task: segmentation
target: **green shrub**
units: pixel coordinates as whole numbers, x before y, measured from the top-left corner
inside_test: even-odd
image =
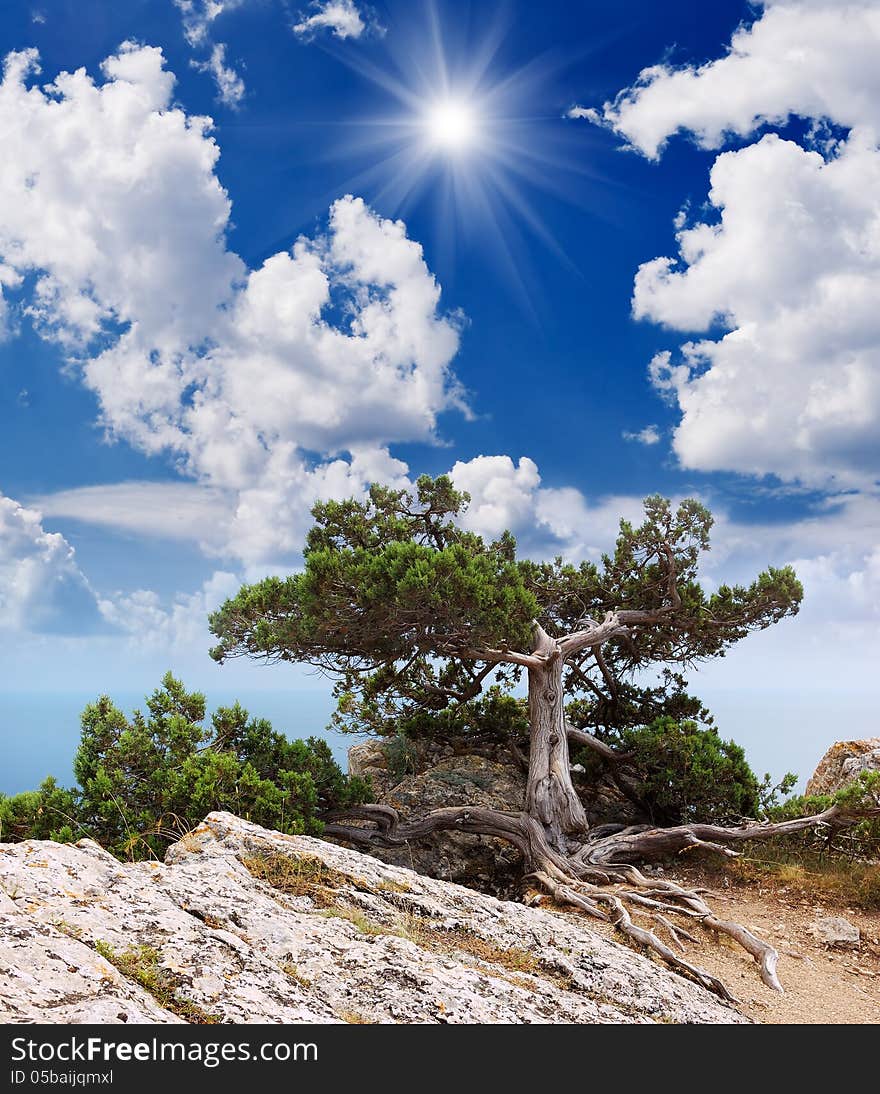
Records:
[[[704,728],[692,721],[663,716],[647,725],[623,728],[620,735],[620,749],[628,755],[626,765],[635,777],[628,780],[636,787],[638,799],[653,823],[671,825],[699,821],[709,823],[734,823],[744,818],[758,817],[780,794],[789,791],[796,777],[788,774],[778,786],[772,786],[769,775],[759,781],[746,760],[744,750],[732,741],[724,741],[714,728]]]
[[[410,711],[395,723],[396,732],[409,740],[429,739],[439,741],[478,743],[506,743],[512,740],[527,745],[529,732],[527,702],[505,693],[499,686],[492,686],[483,694],[470,702],[453,705],[438,711],[423,709]]]
[[[55,779],[50,776],[43,781],[38,790],[25,792],[12,796],[0,796],[0,841],[9,842],[30,838],[39,839],[52,839],[58,842],[71,842],[84,833],[79,830],[77,801],[76,793],[58,786]]]
[[[273,729],[267,720],[251,718],[239,704],[217,710],[206,724],[204,695],[188,692],[169,672],[146,702],[146,714],[138,711],[130,719],[104,695],[83,711],[81,741],[73,766],[79,789],[65,791],[48,778],[38,791],[0,799],[0,839],[49,838],[67,840],[89,835],[119,857],[140,858],[159,854],[212,810],[228,810],[267,827],[288,833],[321,834],[321,812],[366,800],[367,785],[342,773],[325,740],[291,741]]]

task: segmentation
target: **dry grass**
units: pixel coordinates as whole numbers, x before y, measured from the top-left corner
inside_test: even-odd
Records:
[[[312,984],[311,979],[305,976],[300,972],[295,964],[291,962],[286,962],[280,966],[281,970],[304,989],[309,989]]]
[[[546,968],[534,954],[516,947],[502,949],[465,927],[456,927],[449,929],[435,925],[429,917],[407,914],[400,920],[394,933],[432,952],[451,955],[465,953],[482,962],[499,966],[513,973],[523,973],[567,983],[567,978]],[[520,979],[517,986],[530,987],[530,982]]]
[[[382,880],[372,889],[377,893],[395,893],[400,894],[413,892],[411,887],[401,882],[389,880]]]
[[[762,847],[760,851],[714,866],[737,884],[758,884],[786,890],[791,894],[804,899],[819,899],[826,903],[844,908],[858,908],[868,912],[880,910],[880,864],[854,861],[839,856],[825,855],[804,851],[794,853],[783,848]]]
[[[343,1010],[336,1013],[338,1017],[349,1024],[372,1024],[369,1019],[357,1011],[349,1010]]]
[[[197,1004],[179,993],[180,981],[171,971],[160,966],[161,952],[144,944],[119,953],[106,943],[97,940],[95,950],[125,976],[133,980],[151,994],[162,1008],[193,1024],[216,1024],[222,1021],[220,1016],[206,1012]]]
[[[362,933],[368,935],[384,935],[397,933],[394,928],[372,922],[364,912],[359,909],[336,904],[324,907],[315,914],[328,918],[341,918],[351,923]]]
[[[319,858],[305,855],[294,857],[276,853],[270,853],[242,859],[243,864],[251,874],[283,893],[295,896],[308,896],[318,907],[332,907],[337,903],[338,890],[350,883],[350,879],[345,875],[329,867]]]
[[[347,887],[376,893],[399,894],[410,891],[406,885],[392,881],[383,881],[374,886],[336,871],[318,858],[306,855],[293,857],[272,852],[243,859],[243,865],[256,877],[283,893],[296,896],[308,896],[318,908],[314,914],[324,917],[344,919],[365,935],[400,937],[432,952],[450,955],[466,954],[481,962],[499,967],[511,973],[538,976],[555,981],[564,987],[568,987],[568,978],[544,967],[535,955],[516,947],[502,949],[464,926],[446,928],[425,916],[409,913],[396,916],[392,923],[374,922],[363,910],[340,902]],[[298,982],[303,983],[294,965],[284,965],[283,970]],[[514,979],[518,986],[528,988],[533,986],[521,976]]]

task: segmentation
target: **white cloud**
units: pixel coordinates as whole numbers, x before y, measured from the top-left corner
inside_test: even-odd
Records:
[[[651,424],[638,431],[623,431],[622,436],[625,440],[642,444],[646,446],[652,446],[660,442],[661,438],[661,433],[656,425]]]
[[[710,203],[720,211],[720,222],[699,222],[677,232],[679,258],[659,258],[642,265],[635,278],[633,314],[684,331],[709,331],[715,322],[729,329],[722,338],[685,342],[679,355],[655,357],[651,374],[656,386],[676,400],[683,416],[674,436],[674,448],[683,466],[707,471],[725,469],[817,484],[870,484],[880,473],[877,421],[880,417],[880,157],[873,134],[856,130],[830,160],[771,134],[747,148],[719,155],[711,172]]]
[[[195,594],[177,594],[170,604],[165,604],[159,595],[149,590],[138,590],[128,594],[119,594],[99,600],[99,608],[106,621],[127,635],[132,648],[137,651],[160,650],[169,654],[199,649],[207,651],[211,644],[207,621],[209,614],[215,610],[228,598],[235,595],[241,584],[240,576],[224,571],[215,571]]]
[[[201,46],[207,44],[214,21],[225,12],[231,11],[241,6],[246,0],[172,0],[181,13],[185,36],[190,46]]]
[[[876,65],[880,42],[880,8],[875,0],[779,0],[764,4],[765,10],[752,25],[743,25],[734,33],[726,56],[699,66],[661,63],[642,70],[633,86],[624,90],[601,110],[603,120],[643,154],[656,159],[668,137],[685,129],[705,148],[719,148],[730,134],[745,138],[764,123],[779,124],[794,116],[816,119],[828,117],[846,128],[868,124],[880,129],[880,66]],[[582,109],[578,115],[596,120],[596,114]]]
[[[359,38],[367,28],[367,23],[353,0],[315,0],[310,7],[312,14],[301,18],[293,27],[294,33],[302,37],[310,37],[323,30],[327,30],[340,39]]]
[[[575,120],[586,120],[598,124],[603,121],[603,116],[601,112],[594,108],[589,108],[578,105],[574,105],[566,111],[564,117]]]
[[[235,108],[240,105],[247,91],[243,78],[227,61],[225,42],[212,42],[211,33],[215,20],[220,16],[241,7],[247,0],[172,0],[181,13],[184,35],[189,45],[195,50],[209,51],[205,60],[193,59],[190,63],[194,69],[212,76],[216,86],[219,100],[226,105]]]
[[[134,534],[138,536],[190,541],[203,544],[208,551],[223,544],[223,531],[230,518],[233,499],[220,492],[194,483],[129,481],[120,483],[74,488],[34,498],[32,502],[45,517],[70,519]]]
[[[246,86],[240,75],[226,63],[226,45],[222,43],[214,43],[207,61],[192,60],[190,65],[198,71],[210,74],[214,78],[219,98],[226,106],[237,107],[246,94]]]
[[[655,386],[683,413],[672,444],[682,466],[703,471],[728,470],[757,475],[769,474],[823,488],[870,487],[880,478],[880,450],[876,427],[880,412],[880,100],[880,3],[774,0],[751,25],[738,28],[726,55],[699,67],[664,64],[647,69],[603,111],[604,120],[645,156],[657,158],[668,138],[683,129],[705,147],[719,147],[731,135],[747,137],[761,127],[798,116],[814,122],[809,148],[771,133],[749,146],[719,155],[711,171],[710,214],[690,223],[687,209],[676,218],[678,254],[646,261],[635,276],[633,314],[682,332],[706,335],[656,355],[649,371]]]
[[[84,72],[64,73],[44,89],[27,86],[28,77],[39,71],[35,50],[9,54],[0,91],[0,111],[7,154],[0,161],[0,247],[6,270],[17,278],[36,273],[36,284],[27,303],[27,314],[44,337],[56,340],[71,352],[84,348],[111,324],[129,327],[126,338],[133,343],[147,339],[160,358],[173,356],[181,345],[203,339],[222,303],[245,272],[241,260],[226,251],[222,235],[229,213],[229,201],[213,172],[219,149],[208,134],[209,121],[169,108],[175,78],[164,70],[161,50],[128,44],[102,65],[106,83],[98,88]],[[144,412],[163,406],[169,397],[169,382],[158,380],[159,370],[174,371],[164,360],[150,371],[149,391],[142,391]]]
[[[476,532],[488,539],[496,539],[506,530],[520,527],[535,516],[535,495],[539,488],[541,480],[536,463],[527,457],[521,457],[517,464],[508,455],[480,456],[467,461],[457,461],[449,473],[457,489],[468,493],[472,499],[461,523],[467,530]]]
[[[468,461],[458,461],[449,472],[455,487],[470,494],[472,500],[461,522],[463,527],[488,539],[498,538],[508,528],[516,536],[521,555],[537,558],[548,558],[560,555],[570,559],[596,558],[614,541],[621,518],[637,519],[642,512],[641,499],[624,496],[606,496],[591,502],[575,487],[543,487],[537,465],[526,456],[516,462],[506,455],[476,457]]]
[[[76,562],[74,550],[61,534],[44,531],[40,513],[0,493],[0,631],[42,632],[69,629],[72,615],[81,629],[88,630],[97,620],[95,597]]]
[[[174,78],[164,70],[160,50],[128,44],[104,63],[105,82],[98,86],[82,71],[62,75],[47,89],[27,85],[38,60],[33,52],[11,55],[0,91],[0,117],[7,153],[0,164],[0,256],[7,281],[35,274],[35,288],[20,305],[43,337],[60,342],[98,398],[107,431],[150,454],[169,453],[197,483],[231,496],[228,551],[252,562],[297,547],[308,508],[321,490],[361,490],[369,474],[400,476],[407,470],[387,454],[389,442],[434,439],[438,413],[465,404],[449,367],[459,345],[459,320],[439,312],[440,289],[402,222],[378,218],[359,198],[347,197],[333,203],[326,232],[304,239],[251,272],[225,245],[230,202],[213,172],[218,153],[207,119],[188,117],[171,103]]]

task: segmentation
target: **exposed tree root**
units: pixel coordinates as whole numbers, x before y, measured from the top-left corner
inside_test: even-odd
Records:
[[[542,884],[556,901],[589,911],[589,904],[606,905],[610,912],[606,917],[627,938],[657,954],[670,966],[689,975],[704,987],[726,1001],[736,1002],[735,998],[718,978],[683,959],[658,938],[653,932],[634,923],[625,905],[627,895],[589,885],[588,891],[592,900],[583,893],[583,884],[576,889],[556,881],[548,874],[538,871],[532,875]]]
[[[776,823],[758,823],[729,828],[702,823],[668,828],[602,826],[588,833],[583,844],[567,840],[565,854],[549,844],[544,825],[526,812],[510,813],[479,807],[458,807],[435,810],[415,820],[402,823],[395,809],[382,804],[352,808],[325,825],[325,834],[364,847],[399,846],[441,831],[460,831],[507,840],[522,853],[527,874],[557,902],[611,923],[628,939],[651,952],[726,1001],[736,1001],[724,984],[711,974],[683,958],[685,940],[695,944],[699,940],[684,927],[671,921],[671,916],[700,924],[737,942],[759,964],[762,981],[773,990],[784,991],[777,975],[778,951],[743,926],[717,917],[698,889],[687,889],[666,878],[647,877],[635,865],[688,852],[696,848],[730,856],[738,854],[728,844],[784,836],[819,826],[844,827],[879,813],[880,809],[853,811],[836,805],[814,816]],[[642,909],[667,930],[678,953],[651,931],[633,922],[628,907]]]

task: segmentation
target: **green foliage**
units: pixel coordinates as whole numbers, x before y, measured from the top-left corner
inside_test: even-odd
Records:
[[[246,586],[210,618],[217,661],[240,655],[311,663],[336,677],[338,706],[333,723],[342,730],[365,731],[394,739],[405,762],[405,742],[428,736],[450,740],[524,742],[528,731],[526,706],[506,693],[518,682],[532,647],[535,619],[555,638],[579,633],[606,619],[615,621],[614,635],[597,648],[571,642],[563,673],[570,721],[634,756],[641,772],[639,789],[658,821],[753,816],[782,789],[756,779],[738,747],[717,737],[708,711],[687,690],[682,668],[720,655],[741,638],[797,612],[803,591],[792,568],[768,569],[746,586],[725,586],[708,595],[698,581],[699,562],[710,544],[712,514],[694,498],[676,505],[657,495],[646,498],[642,523],[621,522],[615,549],[597,563],[516,559],[516,541],[508,531],[492,544],[460,527],[469,498],[455,490],[448,477],[424,477],[413,492],[373,486],[367,499],[317,504],[300,574]],[[659,683],[648,688],[638,682],[646,672],[659,673]],[[487,681],[495,688],[479,698]]]
[[[52,776],[46,778],[37,791],[29,791],[12,796],[0,796],[0,841],[11,842],[27,838],[52,839],[58,842],[72,842],[83,834],[79,828],[76,792],[59,787]]]
[[[793,784],[794,776],[787,776],[778,787],[770,787],[769,775],[760,783],[747,763],[743,749],[732,741],[724,741],[714,728],[702,728],[693,721],[679,721],[664,715],[645,726],[627,727],[621,732],[621,747],[627,755],[627,765],[635,773],[639,799],[653,823],[670,825],[694,822],[730,823],[761,815],[767,802]]]
[[[343,670],[354,661],[379,665],[420,654],[452,654],[502,642],[514,645],[528,643],[530,621],[537,611],[537,602],[525,588],[507,543],[486,546],[478,536],[462,531],[453,521],[465,504],[465,496],[456,492],[446,476],[433,480],[425,476],[418,481],[416,495],[373,485],[367,501],[326,502],[313,507],[316,523],[307,537],[304,571],[287,579],[271,578],[246,587],[211,616],[211,628],[221,641],[211,654],[217,661],[238,654],[338,665]]]
[[[400,719],[397,725],[398,731],[410,740],[429,739],[448,741],[462,740],[472,743],[486,743],[527,742],[529,729],[527,703],[506,693],[499,686],[491,686],[485,694],[469,702],[447,707],[439,711],[416,709]]]
[[[341,773],[325,740],[290,741],[263,719],[252,719],[240,705],[218,709],[206,725],[204,695],[189,692],[169,673],[146,702],[146,713],[136,712],[130,720],[105,696],[86,707],[81,717],[82,739],[73,764],[79,790],[62,790],[49,778],[38,791],[0,800],[2,839],[47,838],[70,839],[88,835],[119,856],[137,858],[161,854],[168,843],[182,835],[212,810],[227,810],[282,832],[320,834],[322,812],[367,799],[366,784]]]
[[[387,738],[384,749],[387,760],[387,769],[396,784],[409,775],[416,773],[417,754],[416,749],[402,728],[396,735]]]
[[[677,721],[690,720],[708,728],[714,727],[714,718],[699,698],[688,693],[686,681],[682,675],[667,669],[662,672],[658,683],[652,686],[639,686],[629,681],[618,681],[613,692],[591,692],[589,696],[575,699],[566,705],[566,716],[573,727],[591,732],[601,740],[612,745],[619,743],[621,732],[628,727],[645,726],[659,718],[668,717]]]
[[[872,816],[845,828],[830,826],[810,829],[785,838],[785,842],[790,848],[823,856],[846,856],[852,859],[880,860],[880,816]],[[781,821],[819,814],[835,804],[854,812],[869,809],[880,810],[880,772],[862,772],[857,779],[833,795],[796,796],[768,811],[771,820]]]

